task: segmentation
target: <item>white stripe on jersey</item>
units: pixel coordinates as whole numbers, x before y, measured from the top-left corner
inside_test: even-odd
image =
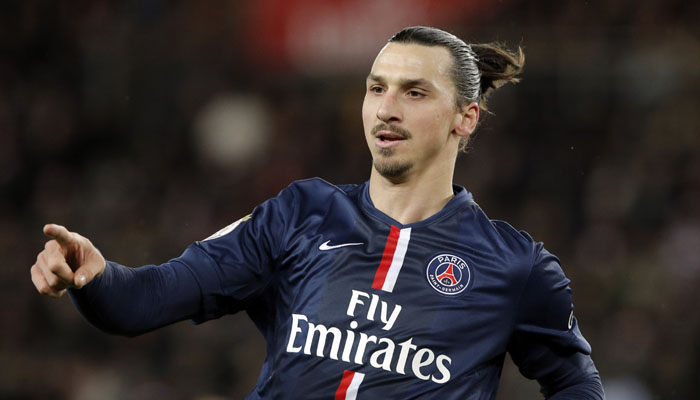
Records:
[[[405,228],[400,230],[400,232],[396,247],[391,264],[387,273],[384,284],[382,288],[384,291],[391,292],[393,291],[397,278],[402,267],[410,238],[411,228]]]
[[[345,400],[356,400],[357,393],[365,375],[359,372],[354,372],[352,380],[346,392]]]

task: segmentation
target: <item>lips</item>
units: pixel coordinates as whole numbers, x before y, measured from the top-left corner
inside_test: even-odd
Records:
[[[404,136],[398,133],[392,131],[386,130],[380,130],[375,136],[380,140],[385,141],[404,140],[405,138]]]
[[[411,133],[401,127],[382,123],[380,123],[373,128],[371,133],[375,138],[375,145],[382,149],[387,149],[396,146],[405,140],[410,139],[411,137]]]
[[[380,148],[385,149],[394,147],[406,139],[403,136],[395,132],[386,130],[382,130],[377,132],[375,136],[376,137],[375,144]]]

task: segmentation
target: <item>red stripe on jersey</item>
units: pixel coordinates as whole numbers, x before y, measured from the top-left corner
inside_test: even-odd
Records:
[[[341,382],[335,394],[335,400],[345,400],[346,398],[347,391],[352,381],[355,372],[347,370],[345,370],[342,377]]]
[[[400,229],[397,227],[392,225],[385,246],[381,262],[378,269],[375,274],[374,280],[372,286],[373,289],[381,290],[384,284],[385,279],[392,262],[400,234]]]

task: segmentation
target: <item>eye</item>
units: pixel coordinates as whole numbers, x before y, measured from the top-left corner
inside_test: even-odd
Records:
[[[375,94],[380,94],[384,93],[384,88],[380,86],[378,86],[374,85],[376,86],[371,86],[369,89],[369,91]]]
[[[409,90],[407,93],[408,96],[412,98],[420,98],[425,97],[425,94],[417,90]]]

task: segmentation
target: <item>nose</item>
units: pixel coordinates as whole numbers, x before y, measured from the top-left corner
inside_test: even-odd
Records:
[[[402,119],[402,115],[400,107],[395,94],[388,91],[382,98],[382,99],[376,114],[378,119],[386,123],[395,122],[400,122]]]

